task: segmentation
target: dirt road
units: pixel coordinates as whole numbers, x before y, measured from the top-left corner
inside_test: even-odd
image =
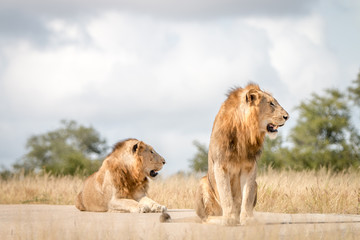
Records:
[[[151,213],[144,214],[79,212],[74,206],[44,205],[0,205],[0,239],[113,239],[232,239],[289,239],[293,240],[300,239],[360,239],[360,215],[303,214],[255,213],[255,218],[262,223],[252,226],[241,226],[229,227],[186,222],[182,223],[159,223],[159,214]],[[195,212],[191,210],[170,210],[169,213],[173,219],[195,216]]]

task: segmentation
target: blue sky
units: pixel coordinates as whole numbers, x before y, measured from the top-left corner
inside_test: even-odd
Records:
[[[24,154],[26,139],[32,135],[44,133],[59,126],[61,119],[71,119],[85,125],[93,125],[111,146],[123,138],[134,137],[151,144],[168,162],[163,172],[172,173],[188,169],[188,161],[196,151],[191,141],[196,140],[208,144],[213,121],[228,89],[234,86],[244,86],[251,80],[273,94],[293,118],[280,130],[286,133],[296,122],[295,106],[315,92],[328,88],[346,89],[360,70],[360,2],[356,0],[319,0],[315,1],[261,0],[164,1],[67,0],[61,1],[25,0],[2,0],[0,7],[0,164],[8,167]]]

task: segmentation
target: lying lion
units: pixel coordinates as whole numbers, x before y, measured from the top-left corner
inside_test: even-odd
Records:
[[[196,212],[203,222],[210,223],[217,223],[225,225],[246,224],[254,222],[253,215],[253,208],[256,202],[257,192],[256,174],[257,162],[261,154],[265,135],[269,135],[272,138],[276,137],[279,127],[283,126],[290,116],[271,95],[262,91],[256,84],[250,84],[245,88],[237,88],[230,92],[227,99],[222,105],[215,119],[210,140],[208,156],[208,172],[206,176],[202,178],[195,197],[196,205]],[[173,221],[167,213],[163,213],[159,220],[162,222],[177,222],[175,218]]]
[[[107,211],[134,212],[142,213],[147,212],[166,212],[166,207],[159,204],[146,196],[148,185],[148,178],[155,178],[165,163],[165,160],[150,146],[141,141],[134,139],[130,139],[117,143],[112,152],[107,156],[99,170],[87,178],[84,184],[83,190],[78,195],[76,201],[76,207],[82,211],[88,211],[103,212]]]

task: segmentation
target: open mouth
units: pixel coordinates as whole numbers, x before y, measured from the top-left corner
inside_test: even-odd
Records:
[[[152,177],[156,177],[158,174],[159,173],[154,170],[151,170],[150,173],[151,178]]]
[[[274,133],[279,131],[277,129],[280,127],[284,125],[275,125],[270,123],[270,124],[267,125],[267,131],[271,133]]]

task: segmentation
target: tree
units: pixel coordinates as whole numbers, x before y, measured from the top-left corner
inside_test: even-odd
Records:
[[[359,108],[360,108],[360,72],[359,72],[356,80],[353,81],[353,86],[351,86],[348,88],[349,94],[349,98],[354,104],[356,106]],[[353,147],[358,154],[359,157],[360,153],[360,135],[358,131],[359,131],[359,125],[358,125],[353,128],[355,128],[352,134],[351,138]],[[357,115],[356,112],[353,117],[353,121],[354,119],[356,123],[357,122],[359,118],[359,111]]]
[[[291,130],[290,137],[293,144],[291,156],[293,165],[295,169],[300,169],[304,168],[311,169],[317,169],[324,167],[336,170],[346,169],[352,166],[355,167],[360,165],[359,153],[354,144],[357,134],[355,128],[351,125],[350,116],[350,111],[344,94],[334,89],[329,89],[325,91],[325,96],[320,96],[314,93],[308,102],[303,102],[296,108],[300,111],[296,126]]]
[[[259,160],[258,161],[258,169],[261,170],[265,170],[269,167],[273,168],[274,169],[282,169],[287,168],[291,166],[291,164],[289,161],[289,156],[290,152],[289,149],[283,146],[283,138],[280,134],[276,139],[271,139],[267,137],[266,137],[263,148],[262,154]]]
[[[356,105],[360,107],[360,73],[359,71],[357,79],[353,81],[354,86],[348,88],[349,93],[349,97]]]
[[[195,140],[194,142],[193,140],[193,144],[197,149],[197,151],[195,155],[192,159],[189,160],[191,169],[196,172],[206,172],[208,169],[208,149],[205,144],[202,144]]]
[[[101,163],[101,159],[107,149],[106,141],[100,137],[100,134],[93,128],[79,125],[74,121],[70,121],[62,120],[60,128],[44,134],[32,136],[27,140],[26,147],[29,151],[13,167],[16,169],[23,169],[27,172],[41,170],[55,174],[69,174],[73,175],[77,173],[88,174],[97,170]]]

